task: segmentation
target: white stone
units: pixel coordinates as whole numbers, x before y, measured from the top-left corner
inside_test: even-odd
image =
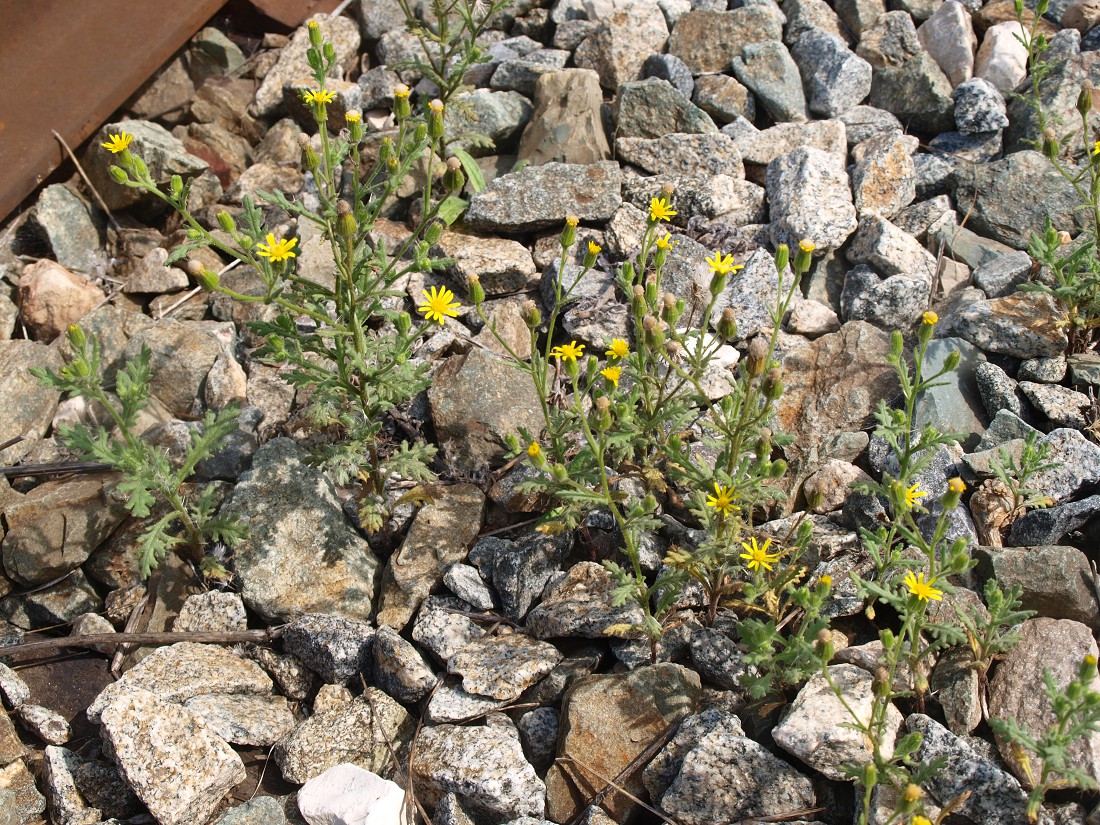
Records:
[[[810,679],[796,697],[787,715],[771,734],[775,743],[830,779],[841,781],[850,780],[840,769],[845,762],[860,764],[868,762],[871,756],[867,738],[861,731],[843,725],[856,722],[820,672]],[[872,675],[855,666],[842,664],[828,667],[830,678],[840,690],[847,705],[864,725],[870,721],[874,699]],[[900,712],[892,705],[888,709],[884,740],[881,744],[881,755],[886,759],[892,755],[897,732],[903,720]]]
[[[974,68],[974,76],[983,78],[1003,92],[1011,91],[1025,78],[1028,54],[1027,49],[1016,36],[1026,37],[1026,32],[1016,21],[1006,21],[992,26],[987,30],[981,46],[978,50]]]
[[[816,300],[807,299],[797,303],[790,316],[787,329],[791,332],[813,338],[836,331],[841,327],[837,313],[830,307]]]
[[[406,816],[404,803],[405,792],[399,785],[363,768],[345,763],[333,767],[309,781],[297,792],[298,809],[309,825],[406,825],[412,821]]]
[[[953,88],[972,77],[974,66],[974,52],[977,42],[973,29],[970,12],[958,0],[947,0],[917,30],[918,39],[948,77]]]

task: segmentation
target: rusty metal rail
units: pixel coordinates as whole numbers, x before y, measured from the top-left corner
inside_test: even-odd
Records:
[[[74,149],[85,141],[202,27],[227,3],[222,0],[0,0],[0,139],[0,221],[4,221],[36,187],[67,159],[51,132],[54,130]],[[250,6],[277,31],[295,26],[315,11],[331,11],[337,0],[251,0]]]

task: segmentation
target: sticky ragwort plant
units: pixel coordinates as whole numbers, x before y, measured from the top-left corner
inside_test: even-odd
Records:
[[[260,192],[257,197],[298,220],[314,224],[333,252],[334,271],[331,285],[308,279],[295,269],[299,238],[278,236],[265,226],[262,210],[246,195],[237,217],[224,210],[216,215],[222,235],[203,225],[188,207],[190,183],[173,176],[167,192],[159,189],[139,155],[129,150],[131,135],[119,134],[103,145],[117,157],[110,173],[119,184],[149,192],[179,213],[188,229],[188,241],[171,252],[170,263],[205,245],[254,268],[265,284],[261,295],[245,295],[230,288],[214,273],[192,263],[201,286],[239,301],[270,304],[278,311],[275,318],[250,325],[264,340],[257,356],[285,368],[285,378],[309,394],[308,419],[315,430],[314,459],[340,483],[360,482],[360,523],[369,531],[380,529],[388,512],[387,493],[393,480],[425,482],[435,477],[428,467],[436,448],[420,439],[395,441],[384,433],[388,414],[428,386],[427,365],[413,358],[416,343],[459,311],[453,293],[444,286],[424,291],[418,310],[423,320],[415,323],[409,313],[393,306],[408,275],[438,271],[451,262],[429,254],[445,227],[459,215],[463,204],[456,197],[466,183],[461,159],[448,152],[444,126],[445,101],[436,97],[415,113],[408,86],[394,88],[394,130],[379,142],[373,165],[361,170],[360,159],[367,147],[361,113],[349,110],[339,135],[328,132],[329,108],[335,97],[326,85],[337,69],[337,54],[316,21],[310,21],[307,57],[315,87],[302,95],[317,128],[316,138],[301,137],[302,167],[316,182],[317,208],[277,192]],[[461,87],[464,71],[483,58],[474,40],[488,18],[507,4],[460,0],[432,5],[438,16],[433,32],[416,22],[418,34],[439,46],[423,65],[447,98]],[[374,227],[407,178],[426,171],[428,177],[419,197],[418,218],[408,237],[391,248]]]

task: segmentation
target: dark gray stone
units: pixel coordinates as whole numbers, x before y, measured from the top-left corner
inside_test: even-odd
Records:
[[[311,614],[295,619],[284,630],[283,645],[286,652],[297,657],[329,684],[345,684],[361,672],[370,673],[371,653],[375,632],[371,623],[331,615]]]
[[[1027,381],[1020,381],[1018,386],[1023,394],[1035,409],[1055,426],[1083,429],[1086,425],[1085,412],[1091,408],[1091,401],[1087,395],[1058,385],[1043,384]]]
[[[620,191],[621,173],[617,163],[608,161],[585,165],[550,163],[535,167],[530,167],[498,177],[483,190],[473,195],[464,219],[471,229],[510,233],[527,232],[547,227],[561,228],[567,215],[575,215],[585,221],[603,221],[610,218],[622,202]]]
[[[740,56],[733,59],[732,67],[735,77],[755,94],[761,105],[779,122],[808,120],[808,114],[805,95],[798,67],[785,46],[778,41],[767,40],[747,45],[743,48]]]
[[[975,380],[986,414],[990,417],[996,416],[1000,410],[1006,410],[1018,416],[1022,414],[1022,399],[1017,390],[1017,383],[1001,367],[989,362],[983,362],[975,367]]]
[[[635,137],[656,138],[672,133],[697,133],[717,131],[717,127],[708,115],[681,92],[666,81],[655,79],[623,83],[619,88],[614,110],[614,120],[616,124],[616,137]]]
[[[980,288],[991,298],[1003,297],[1016,291],[1017,286],[1027,281],[1031,271],[1032,262],[1029,255],[1021,250],[1003,254],[977,267],[972,274],[974,284]]]
[[[929,149],[940,155],[951,159],[957,166],[960,162],[985,163],[998,159],[1002,151],[1002,136],[1000,131],[976,133],[952,132],[943,132],[928,142]]]
[[[1016,585],[1022,588],[1021,609],[1036,611],[1036,615],[1054,619],[1069,619],[1086,624],[1095,629],[1100,628],[1100,618],[1089,560],[1080,550],[1070,546],[1052,545],[1021,546],[1014,542],[1018,546],[998,548],[975,548],[974,557],[977,562],[976,573],[982,581],[995,578],[1003,590]],[[1092,496],[1088,506],[1095,512],[1100,496]],[[1037,510],[1033,513],[1042,513],[1051,511]],[[1062,505],[1059,509],[1073,505]]]
[[[1085,526],[1100,510],[1100,496],[1094,495],[1083,499],[1043,509],[1032,510],[1012,524],[1004,543],[1008,546],[1017,546],[1028,547],[1056,543],[1071,533]]]
[[[691,71],[685,62],[674,54],[654,54],[646,58],[642,71],[643,79],[655,78],[667,81],[686,97],[691,98],[695,87]]]
[[[559,569],[572,543],[571,536],[566,533],[558,536],[534,535],[522,541],[496,545],[493,552],[491,566],[491,581],[500,598],[503,613],[517,621],[523,619],[531,608],[539,599],[546,584]]]
[[[501,62],[492,75],[489,86],[495,90],[513,90],[531,99],[535,93],[537,80],[544,74],[563,69],[570,56],[569,52],[556,49],[539,49],[521,57]]]
[[[867,97],[871,87],[872,69],[869,63],[851,52],[842,39],[817,28],[810,28],[799,36],[791,46],[791,54],[801,74],[810,112],[828,118],[836,117],[851,110]]]
[[[955,103],[955,123],[958,130],[965,133],[980,133],[1000,130],[1009,125],[1004,96],[997,88],[983,78],[973,78],[958,85],[953,92]]]
[[[1072,125],[1075,131],[1080,127],[1080,116],[1074,107],[1083,82],[1089,81],[1095,86],[1100,86],[1100,52],[1085,50],[1085,45],[1096,32],[1095,27],[1081,44],[1083,53],[1054,66],[1052,70],[1039,84],[1039,99],[1048,122],[1065,124],[1067,129]],[[1007,112],[1010,123],[1004,133],[1005,151],[1015,153],[1032,147],[1031,141],[1041,141],[1041,136],[1037,117],[1029,94],[1010,102]],[[1074,160],[1081,162],[1087,159],[1086,148],[1079,139],[1065,141],[1064,151]],[[1088,116],[1089,134],[1100,132],[1100,109],[1094,105]],[[1021,219],[1019,227],[1033,226]]]
[[[903,133],[903,128],[901,123],[895,115],[883,109],[865,105],[857,105],[838,115],[838,119],[845,124],[847,145],[851,148],[878,134],[885,132]]]

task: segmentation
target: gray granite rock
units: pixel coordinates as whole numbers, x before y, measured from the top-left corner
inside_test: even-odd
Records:
[[[839,769],[846,762],[865,763],[870,755],[865,737],[856,730],[838,726],[851,721],[850,714],[821,674],[816,674],[806,684],[792,703],[787,714],[771,733],[776,744],[831,779],[842,781],[849,778]],[[863,725],[869,721],[873,702],[872,675],[857,666],[841,664],[828,667],[833,684],[839,687],[849,708],[858,715]],[[892,704],[888,711],[884,740],[881,745],[883,755],[892,753],[894,740],[902,721],[901,713]]]
[[[717,297],[711,319],[711,328],[716,329],[722,313],[727,307],[733,310],[737,323],[737,340],[746,340],[762,332],[770,332],[773,326],[772,315],[779,298],[779,276],[773,256],[766,249],[756,249],[743,262],[744,269],[728,280],[726,288]],[[784,273],[784,289],[788,289],[792,275],[788,269]]]
[[[1014,546],[1027,547],[1058,542],[1068,535],[1084,527],[1100,510],[1100,496],[1093,495],[1077,501],[1068,502],[1052,507],[1030,511],[1012,524],[1005,542],[1006,546]]]
[[[963,434],[961,440],[965,447],[974,447],[985,429],[984,422],[987,418],[977,372],[987,362],[983,353],[964,340],[957,338],[937,338],[929,342],[924,361],[924,375],[931,375],[940,371],[951,353],[958,353],[959,365],[955,371],[945,374],[937,381],[941,384],[918,394],[915,410],[915,426],[921,428],[927,424],[932,424],[942,431],[955,431]]]
[[[45,744],[58,746],[67,743],[71,736],[71,728],[65,717],[56,711],[30,702],[25,702],[13,710],[14,714],[23,727]]]
[[[642,68],[642,79],[656,78],[667,81],[688,98],[692,98],[695,87],[695,83],[690,69],[685,62],[674,54],[651,54],[645,61]]]
[[[1034,610],[1038,616],[1056,619],[1067,619],[1086,624],[1095,629],[1100,628],[1100,618],[1089,560],[1080,550],[1070,546],[1047,545],[1037,546],[993,548],[978,548],[973,552],[977,563],[975,572],[983,580],[995,578],[1003,590],[1016,585],[1021,587],[1021,607],[1026,610]]]
[[[216,821],[213,825],[287,825],[288,821],[283,807],[275,797],[256,797],[229,810]]]
[[[760,42],[744,45],[740,56],[733,59],[733,73],[740,82],[753,92],[759,102],[776,121],[802,121],[808,119],[807,104],[798,67],[785,46],[779,41],[765,40]]]
[[[569,569],[565,575],[548,587],[542,600],[527,616],[526,624],[530,632],[538,639],[574,637],[605,639],[605,629],[616,624],[636,624],[642,621],[641,609],[631,605],[612,607],[611,594],[615,585],[610,573],[601,565],[591,562],[580,562]]]
[[[616,137],[632,137],[655,138],[672,133],[701,133],[717,131],[717,127],[707,113],[693,103],[681,92],[666,81],[654,79],[624,83],[619,89],[613,112]]]
[[[741,154],[735,142],[729,137],[721,133],[679,134],[675,133],[658,138],[630,138],[620,137],[616,142],[616,152],[619,160],[635,165],[653,175],[674,174],[689,176],[702,176],[725,175],[734,178],[745,178]],[[679,191],[673,196],[679,206]]]
[[[524,245],[512,240],[445,231],[437,242],[441,257],[453,259],[454,263],[447,268],[458,284],[465,284],[470,275],[477,274],[487,297],[493,297],[528,290],[537,285],[539,275],[530,253]]]
[[[53,184],[44,188],[39,195],[33,211],[19,231],[21,236],[31,235],[35,242],[45,242],[52,253],[53,259],[66,268],[91,274],[98,264],[106,262],[105,251],[101,251],[102,217],[65,184]]]
[[[7,707],[14,709],[29,701],[31,697],[31,692],[29,687],[23,679],[13,670],[5,664],[0,661],[0,692]]]
[[[1030,275],[1032,263],[1029,255],[1022,251],[1014,251],[997,256],[974,269],[973,274],[974,284],[992,298],[1004,297],[1014,293],[1019,285],[1027,281]]]
[[[331,684],[345,684],[358,675],[370,671],[370,657],[375,631],[370,622],[322,614],[308,614],[294,620],[285,627],[283,635],[283,646],[285,651],[301,660],[325,682]]]
[[[208,694],[194,697],[184,701],[183,705],[211,731],[233,745],[268,747],[296,728],[297,720],[289,708],[285,697],[250,695]]]
[[[464,564],[454,564],[444,574],[443,583],[455,595],[481,610],[491,610],[495,603],[492,592],[481,577],[476,567]]]
[[[791,54],[801,74],[810,112],[828,118],[837,117],[861,103],[870,92],[872,73],[870,64],[850,51],[843,39],[817,28],[810,28],[802,33],[791,45]]]
[[[617,162],[601,162],[587,165],[552,163],[530,167],[498,177],[483,190],[473,195],[465,219],[468,226],[475,231],[506,232],[524,232],[542,228],[563,226],[566,215],[575,215],[585,221],[601,221],[610,218],[621,203],[619,190],[621,174]]]
[[[734,59],[740,56],[746,45],[765,40],[779,41],[782,36],[783,19],[777,7],[757,4],[726,11],[693,10],[681,16],[672,30],[668,44],[669,53],[680,57],[689,67],[694,75],[728,71]]]
[[[774,244],[785,243],[793,249],[804,239],[812,240],[819,254],[836,249],[856,230],[857,222],[847,175],[842,162],[834,156],[816,149],[802,148],[780,157],[769,164],[766,179],[771,219],[771,236]]]
[[[970,11],[960,2],[948,0],[937,4],[937,8],[920,26],[917,31],[918,40],[947,76],[952,86],[957,87],[970,79],[973,72],[974,53],[977,43],[973,30]]]
[[[982,78],[973,78],[957,85],[954,91],[956,128],[963,133],[980,133],[996,131],[1004,128],[1009,125],[1004,96],[997,88]]]
[[[954,104],[951,83],[932,57],[921,48],[907,56],[899,63],[874,68],[868,104],[891,112],[911,130],[933,134],[950,129],[954,122]],[[857,52],[873,64],[867,55]]]
[[[457,484],[445,488],[430,502],[420,508],[400,548],[389,560],[384,571],[380,591],[377,621],[399,631],[412,619],[420,605],[430,592],[441,585],[444,573],[450,565],[465,560],[468,549],[481,528],[486,498],[479,488],[469,484]],[[433,404],[433,416],[438,426],[443,419],[434,412],[440,405]],[[484,392],[486,384],[475,381],[470,385]],[[449,409],[452,413],[460,409],[456,406]],[[471,357],[481,351],[476,349],[471,352]]]
[[[542,75],[536,84],[534,101],[535,109],[523,133],[518,150],[518,157],[535,165],[551,162],[586,164],[610,159],[611,152],[601,115],[602,97],[598,76],[594,71],[586,69],[565,69]]]
[[[747,664],[744,660],[744,654],[730,637],[716,629],[701,627],[695,629],[691,637],[691,657],[693,665],[703,678],[725,690],[738,692],[747,696],[747,692],[741,681],[747,676],[753,676],[757,674],[756,668]]]
[[[1079,126],[1081,117],[1075,109],[1076,100],[1083,83],[1088,81],[1096,85],[1100,84],[1100,51],[1084,51],[1080,54],[1052,66],[1052,70],[1040,83],[1039,96],[1045,114],[1057,122]],[[1010,102],[1007,113],[1010,124],[1004,133],[1006,153],[1032,148],[1028,141],[1042,140],[1036,114],[1027,101],[1021,99]],[[1065,151],[1078,162],[1086,160],[1086,149],[1079,140],[1065,141]],[[1088,116],[1090,135],[1100,126],[1100,113],[1094,105]],[[1007,47],[1020,45],[1014,41],[1008,42],[1011,32],[1011,28],[1004,39]],[[1004,90],[995,80],[991,79],[992,84]]]
[[[845,125],[847,143],[850,148],[878,134],[885,132],[903,133],[903,127],[895,115],[882,109],[865,105],[857,105],[839,115],[838,119]]]
[[[1021,380],[1018,385],[1020,390],[1035,409],[1056,427],[1068,427],[1081,430],[1087,425],[1086,412],[1091,409],[1092,401],[1087,395],[1059,385],[1051,384],[1044,384]]]
[[[645,3],[617,4],[611,13],[601,16],[595,31],[574,50],[573,59],[576,66],[595,70],[599,76],[601,86],[610,91],[616,90],[620,84],[641,79],[643,65],[649,55],[662,53],[668,37],[669,31],[663,14],[651,4]],[[684,93],[690,97],[690,90]]]
[[[534,96],[538,79],[545,74],[562,70],[570,56],[569,52],[558,49],[545,49],[541,48],[520,57],[502,61],[493,72],[489,85],[493,90],[509,90],[516,91],[529,98]]]
[[[515,146],[520,134],[533,115],[534,107],[529,99],[514,91],[490,91],[483,88],[453,96],[445,122],[445,138],[450,146],[464,149],[474,156],[486,155],[491,152],[502,153]],[[464,136],[474,134],[488,137],[493,142],[493,147],[485,147],[479,142]]]
[[[242,584],[240,593],[248,607],[267,620],[291,618],[313,612],[359,618],[370,617],[378,564],[368,545],[348,523],[332,482],[304,462],[302,453],[290,439],[272,439],[254,454],[252,470],[243,476],[223,506],[222,512],[247,518],[251,535],[234,550],[234,566]]]
[[[1038,735],[1053,722],[1053,715],[1050,702],[1045,693],[1043,675],[1049,669],[1056,685],[1063,687],[1077,675],[1082,660],[1086,655],[1097,656],[1097,645],[1090,628],[1078,622],[1039,617],[1026,620],[1019,628],[1020,638],[1016,646],[1007,652],[992,675],[989,685],[988,704],[990,716],[994,718],[1013,718],[1024,728]],[[1094,777],[1100,774],[1100,732],[1091,732],[1069,746],[1069,758],[1075,766]],[[998,738],[997,745],[1001,755],[1013,773],[1025,787],[1031,787],[1027,775],[1010,742]],[[1043,760],[1031,754],[1030,767],[1034,776],[1040,776],[1043,769]],[[1095,691],[1100,687],[1100,679],[1094,679],[1089,689]]]
[[[83,761],[77,754],[65,748],[47,745],[44,752],[43,768],[45,791],[49,809],[55,822],[61,825],[92,825],[104,819],[103,813],[100,809],[90,805],[81,794],[73,774]],[[0,822],[4,821],[0,814]]]
[[[483,577],[489,578],[500,598],[503,612],[515,620],[522,620],[538,600],[546,584],[559,569],[572,544],[571,536],[566,533],[558,536],[532,535],[518,542],[497,539],[481,540],[470,553],[471,559],[482,571]]]
[[[774,816],[813,806],[815,798],[811,781],[756,742],[741,734],[729,723],[717,727],[702,735],[684,754],[677,775],[660,800],[660,808],[685,825],[710,825],[715,822],[727,825],[753,818]]]
[[[307,25],[301,25],[293,34],[289,44],[280,51],[275,65],[267,71],[256,93],[250,108],[250,113],[259,117],[267,117],[277,114],[280,105],[283,101],[283,88],[286,83],[294,81],[309,71],[305,53],[310,46]],[[310,18],[318,23],[322,34],[335,47],[337,63],[342,66],[350,63],[359,52],[360,36],[356,23],[348,17],[332,17],[326,14],[317,14]]]
[[[767,129],[747,131],[733,137],[746,165],[750,171],[765,172],[764,168],[755,171],[752,167],[766,167],[774,160],[802,148],[810,148],[820,150],[833,156],[842,164],[846,162],[848,152],[845,126],[841,120],[819,120],[804,122],[779,123]],[[730,131],[727,126],[726,133]]]
[[[447,792],[453,792],[465,808],[481,818],[503,821],[520,816],[543,816],[546,802],[545,786],[524,756],[518,733],[509,720],[503,724],[488,724],[478,727],[443,725],[425,728],[421,732],[412,765],[417,795],[433,808]]]
[[[255,663],[241,658],[220,647],[189,642],[179,642],[170,646],[158,648],[125,673],[119,680],[110,684],[100,692],[87,709],[88,718],[95,723],[106,707],[120,697],[138,692],[155,694],[157,702],[181,703],[193,697],[208,694],[234,694],[271,695],[272,681]]]
[[[563,656],[554,646],[522,634],[488,636],[470,643],[448,660],[448,673],[462,676],[463,689],[472,694],[508,701],[518,698],[522,692],[552,670]]]
[[[918,146],[917,138],[888,132],[873,137],[855,147],[852,154],[856,162],[851,175],[854,202],[859,217],[877,216],[889,219],[916,198],[916,172],[912,157]]]
[[[375,684],[398,701],[412,703],[419,701],[435,687],[438,679],[414,645],[406,640],[389,627],[381,626],[375,637],[373,655],[373,680]]]
[[[458,684],[444,684],[433,691],[426,708],[427,719],[434,724],[465,723],[483,718],[486,714],[503,709],[509,705],[509,701],[467,692]]]
[[[855,41],[850,32],[839,19],[831,4],[821,0],[783,0],[780,6],[782,12],[787,19],[783,39],[788,46],[792,46],[803,34],[816,29],[832,36],[840,38],[845,45],[853,45]]]
[[[685,757],[704,736],[717,730],[723,730],[734,736],[743,736],[744,732],[739,718],[734,714],[720,708],[709,708],[701,712],[689,715],[682,720],[678,729],[670,741],[663,747],[643,770],[643,783],[651,798],[659,800],[669,788],[679,773]]]
[[[1017,372],[1018,381],[1028,381],[1049,384],[1058,384],[1065,378],[1068,364],[1065,356],[1060,355],[1051,357],[1028,359],[1022,362]]]
[[[1066,337],[1061,328],[1056,325],[1057,313],[1049,297],[1036,293],[1016,293],[1001,298],[974,301],[960,311],[954,319],[954,333],[987,352],[1023,358],[1054,356],[1063,353],[1066,347]]]
[[[713,119],[715,123],[727,125],[742,117],[750,121],[754,120],[756,111],[755,98],[749,90],[731,76],[723,74],[706,74],[695,79],[691,101]]]
[[[414,622],[412,633],[413,640],[431,653],[439,661],[443,663],[471,642],[484,636],[486,631],[464,614],[472,611],[472,605],[450,596],[429,596],[423,603]]]
[[[316,713],[302,723],[276,745],[273,755],[287,781],[302,784],[335,765],[349,763],[389,778],[403,766],[416,725],[405,709],[378,688],[367,687],[363,694],[346,703]]]
[[[973,731],[982,721],[982,699],[978,673],[971,665],[972,653],[961,646],[947,650],[939,656],[929,679],[930,692],[935,695],[943,711],[947,726],[955,735],[963,736]]]
[[[559,729],[559,715],[556,709],[549,707],[540,707],[523,713],[518,719],[516,723],[527,760],[539,771],[545,770],[553,760]]]
[[[190,825],[208,818],[232,787],[245,779],[245,769],[240,757],[220,738],[206,728],[185,708],[164,700],[145,690],[136,689],[114,697],[102,710],[100,718],[105,745],[130,786],[159,822],[165,825]]]
[[[922,734],[922,743],[915,757],[924,763],[939,757],[946,758],[945,768],[937,772],[925,786],[926,790],[938,804],[946,805],[967,791],[971,793],[955,810],[974,821],[1011,823],[1015,825],[1024,825],[1029,821],[1024,813],[1026,805],[1026,794],[1015,779],[977,751],[964,739],[955,735],[925,714],[913,713],[905,719],[908,730]]]

